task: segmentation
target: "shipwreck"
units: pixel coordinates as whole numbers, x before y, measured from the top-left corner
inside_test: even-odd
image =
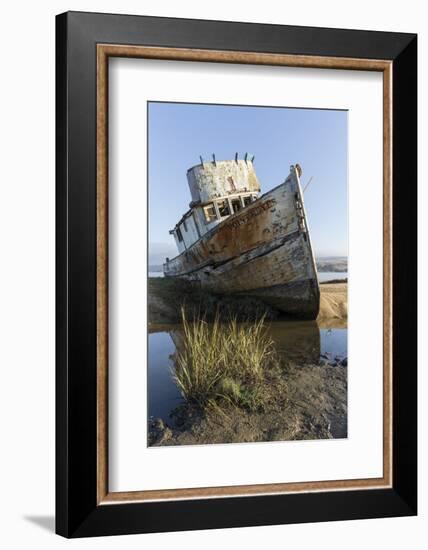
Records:
[[[234,160],[211,161],[198,163],[186,172],[192,200],[187,211],[170,232],[174,237],[180,255],[167,260],[163,267],[165,277],[178,277],[199,283],[210,292],[222,294],[235,294],[254,297],[274,307],[287,315],[308,319],[315,319],[319,311],[320,294],[316,266],[312,249],[300,182],[301,169],[298,164],[290,166],[290,171],[284,182],[262,195],[254,166],[254,157],[241,159],[236,155]]]

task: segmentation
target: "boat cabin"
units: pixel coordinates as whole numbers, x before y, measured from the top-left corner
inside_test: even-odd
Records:
[[[254,157],[250,158],[246,154],[244,159],[238,159],[237,154],[234,160],[216,161],[214,155],[212,161],[204,162],[201,158],[201,163],[187,170],[187,178],[192,200],[189,205],[189,209],[170,232],[174,237],[179,253],[181,253],[190,247],[206,233],[227,218],[245,208],[258,198],[260,191],[260,185],[255,172],[253,163]]]

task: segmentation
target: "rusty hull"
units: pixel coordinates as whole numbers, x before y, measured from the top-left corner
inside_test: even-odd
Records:
[[[178,277],[198,282],[209,291],[216,293],[248,295],[259,298],[287,314],[308,319],[316,319],[319,309],[319,287],[297,171],[294,167],[285,182],[264,195],[239,212],[227,218],[177,257],[164,264],[164,274],[168,277]]]

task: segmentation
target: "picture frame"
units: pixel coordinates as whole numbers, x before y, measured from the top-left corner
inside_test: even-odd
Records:
[[[78,537],[341,520],[415,515],[417,511],[417,405],[416,348],[417,302],[416,286],[417,154],[417,36],[412,34],[317,28],[73,12],[69,12],[56,17],[56,455],[56,533],[66,537]],[[342,480],[259,486],[209,488],[115,494],[108,489],[108,215],[108,60],[112,57],[139,57],[155,59],[350,70],[377,71],[383,73],[383,353],[383,442],[384,476],[378,479]]]

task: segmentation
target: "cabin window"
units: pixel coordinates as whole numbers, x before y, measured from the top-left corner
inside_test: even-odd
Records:
[[[242,207],[241,202],[239,198],[238,198],[231,200],[231,202],[233,213],[234,213],[238,212],[241,208]]]
[[[179,227],[178,226],[176,232],[179,243],[183,241],[183,237],[181,231]]]
[[[230,215],[230,211],[228,201],[226,200],[221,200],[223,201],[218,201],[217,204],[220,216],[221,217],[229,216]]]
[[[187,229],[186,222],[187,221],[183,220],[183,223],[184,231],[188,232],[187,231]]]
[[[204,211],[206,222],[209,223],[216,220],[218,218],[217,217],[214,205],[212,204],[211,204],[204,207]]]
[[[252,199],[251,195],[250,195],[243,197],[243,199],[244,207],[250,205],[252,201]]]

